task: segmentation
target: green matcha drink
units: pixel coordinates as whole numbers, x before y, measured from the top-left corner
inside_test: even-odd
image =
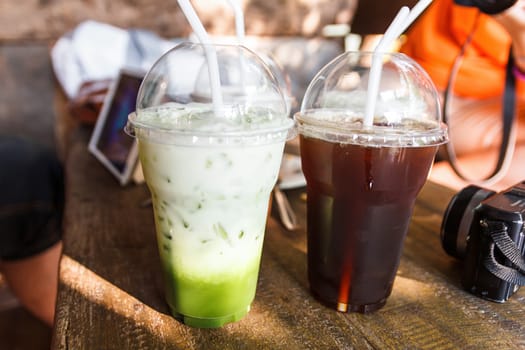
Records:
[[[152,196],[158,244],[166,281],[167,300],[175,315],[188,324],[203,327],[219,326],[226,322],[238,320],[248,311],[255,294],[269,198],[277,177],[290,120],[270,121],[266,116],[243,118],[219,126],[224,132],[214,131],[214,137],[211,132],[217,125],[216,121],[204,112],[198,114],[167,107],[161,110],[149,111],[136,115],[135,122],[147,126],[155,127],[162,123],[164,128],[170,127],[163,119],[177,120],[177,124],[193,125],[196,136],[177,135],[173,142],[168,142],[160,136],[156,137],[138,135],[139,154],[145,177]],[[275,132],[253,130],[255,124],[263,128],[265,124],[276,128]]]
[[[130,116],[130,123],[141,126],[135,130],[138,140],[140,160],[146,180],[152,196],[158,244],[165,277],[167,300],[175,316],[188,325],[200,327],[216,327],[228,322],[239,320],[248,312],[255,294],[270,194],[276,182],[286,138],[292,121],[286,118],[273,118],[272,114],[264,111],[254,111],[246,115],[219,122],[211,116],[211,111],[168,106],[140,112]],[[187,131],[180,133],[181,127]]]
[[[188,325],[196,327],[219,327],[226,323],[239,320],[248,312],[255,295],[270,195],[276,181],[286,140],[292,134],[294,122],[288,115],[286,102],[280,88],[268,68],[258,56],[242,46],[212,46],[184,43],[171,50],[160,59],[147,74],[138,93],[137,110],[128,117],[127,131],[137,138],[140,159],[146,182],[151,192],[159,252],[163,270],[167,301],[175,318]],[[216,55],[215,71],[210,63],[212,55]]]

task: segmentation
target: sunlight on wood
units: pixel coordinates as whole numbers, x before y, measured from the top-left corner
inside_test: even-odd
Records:
[[[137,327],[143,328],[152,335],[156,335],[166,340],[171,344],[188,345],[188,338],[195,338],[189,343],[198,342],[198,338],[203,334],[197,329],[184,326],[172,317],[157,311],[106,280],[67,255],[63,255],[61,263],[60,281],[68,287],[76,291],[90,303],[99,305],[108,311],[119,315],[129,320]],[[241,321],[218,328],[216,332],[225,333],[231,336],[238,336],[242,334],[256,343],[277,344],[286,340],[281,333],[282,339],[275,338],[276,329],[287,329],[286,324],[276,316],[262,306],[258,305]],[[255,340],[253,329],[259,329]],[[290,332],[286,337],[294,337]],[[95,325],[85,325],[89,328]]]
[[[392,296],[396,298],[402,298],[406,302],[419,302],[423,301],[423,298],[435,298],[434,288],[433,290],[430,285],[413,279],[403,277],[398,275],[395,280]]]
[[[153,334],[158,334],[160,329],[166,329],[166,332],[160,332],[166,334],[174,333],[173,323],[177,321],[171,317],[162,313],[158,312],[109,282],[65,254],[62,258],[60,270],[60,281],[86,298],[89,302],[97,304],[111,311],[131,320],[136,324],[149,330]]]

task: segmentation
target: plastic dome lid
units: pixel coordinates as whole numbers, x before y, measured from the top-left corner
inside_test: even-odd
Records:
[[[294,123],[288,112],[287,103],[278,82],[262,59],[247,48],[237,45],[206,45],[191,43],[182,43],[167,52],[153,65],[144,78],[138,93],[135,113],[130,114],[126,128],[127,132],[133,136],[144,137],[161,142],[170,142],[174,135],[179,142],[182,137],[191,137],[195,136],[215,138],[212,142],[224,142],[228,138],[238,138],[255,137],[264,142],[282,138],[282,134],[289,138]],[[211,51],[215,55],[218,69],[217,80],[214,80],[210,67],[214,62],[209,55]],[[219,93],[221,100],[219,104],[215,98],[214,92]]]
[[[339,56],[324,67],[314,78],[306,91],[300,110],[295,116],[300,133],[330,141],[381,146],[414,146],[442,144],[448,141],[447,129],[441,119],[441,112],[438,92],[427,73],[413,60],[404,54],[396,53],[381,53],[382,65],[377,96],[372,120],[365,122],[365,118],[369,83],[370,67],[374,53],[368,52],[348,52]]]

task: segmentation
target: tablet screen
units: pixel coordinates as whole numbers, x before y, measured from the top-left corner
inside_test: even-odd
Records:
[[[120,183],[124,185],[128,182],[131,175],[137,162],[137,154],[135,140],[124,132],[124,128],[126,124],[128,115],[135,110],[137,95],[143,76],[142,72],[136,72],[128,70],[121,70],[119,75],[112,85],[105,100],[96,124],[90,141],[89,150],[116,176]]]

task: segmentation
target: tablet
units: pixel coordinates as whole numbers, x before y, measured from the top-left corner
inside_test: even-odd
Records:
[[[114,80],[109,89],[96,122],[88,147],[89,151],[116,177],[121,185],[126,185],[134,175],[137,167],[138,153],[136,140],[124,132],[124,128],[129,114],[135,110],[138,91],[141,83],[144,76],[144,72],[128,69],[121,69],[117,78]]]

